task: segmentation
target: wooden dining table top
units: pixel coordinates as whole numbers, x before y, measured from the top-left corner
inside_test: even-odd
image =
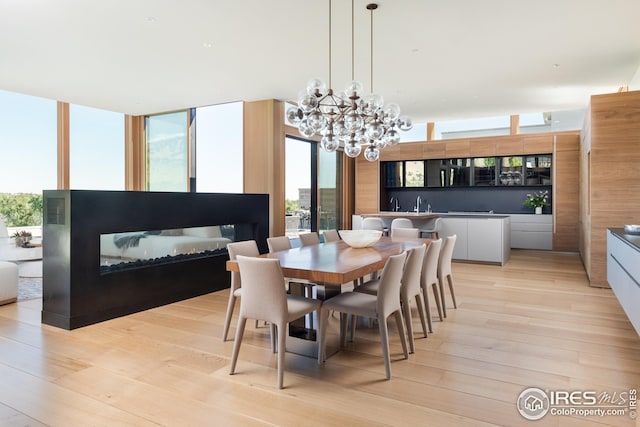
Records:
[[[390,256],[396,255],[424,244],[428,245],[431,239],[400,239],[388,237],[383,237],[372,246],[365,248],[352,248],[343,241],[332,242],[286,250],[277,252],[262,254],[263,258],[279,259],[285,277],[304,279],[317,283],[334,284],[338,285],[350,282],[373,272],[381,270]],[[228,271],[238,271],[237,261],[227,261],[226,267]]]

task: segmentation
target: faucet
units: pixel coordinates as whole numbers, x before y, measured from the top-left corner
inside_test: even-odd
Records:
[[[389,201],[391,203],[395,202],[394,207],[393,205],[393,210],[394,212],[398,212],[400,209],[400,207],[399,202],[397,197],[394,197],[392,196]]]
[[[418,194],[416,201],[416,203],[415,212],[418,213],[420,212],[420,204],[422,201],[421,197]]]

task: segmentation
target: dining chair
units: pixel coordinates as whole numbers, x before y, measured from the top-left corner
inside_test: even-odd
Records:
[[[300,233],[299,235],[301,247],[316,245],[320,243],[320,241],[319,236],[317,232],[309,232],[307,233]]]
[[[440,321],[443,321],[442,303],[439,291],[439,283],[437,274],[439,257],[442,245],[442,238],[436,240],[432,240],[427,248],[425,253],[421,277],[421,288],[423,295],[429,332],[433,333],[432,321],[429,297],[429,288],[432,289]]]
[[[270,253],[282,251],[291,249],[292,247],[289,237],[285,236],[278,236],[274,237],[267,237],[267,243],[268,249]]]
[[[326,243],[329,242],[333,242],[341,240],[338,231],[335,229],[331,229],[329,230],[325,230],[323,233],[324,242]]]
[[[236,299],[240,297],[242,293],[241,286],[241,280],[239,272],[231,272],[231,286],[229,292],[229,297],[223,330],[223,341],[227,340],[228,332],[235,305]],[[256,257],[260,255],[257,243],[253,240],[234,242],[227,244],[227,252],[228,250],[230,260],[236,260],[237,255]]]
[[[362,220],[362,229],[369,230],[375,230],[384,231],[385,226],[381,218],[375,217],[367,217]]]
[[[395,228],[414,228],[413,222],[408,218],[394,218],[391,223],[391,231],[392,233]]]
[[[403,270],[400,292],[400,299],[409,342],[410,353],[415,353],[411,308],[411,299],[415,298],[416,303],[423,330],[423,334],[426,339],[427,335],[427,328],[425,310],[421,296],[421,290],[420,281],[426,247],[424,244],[416,248],[407,251],[408,255]],[[378,294],[381,284],[381,280],[374,280],[364,284],[356,289],[356,292],[362,292],[374,295]],[[354,325],[355,321],[351,323]]]
[[[416,239],[420,238],[420,229],[416,228],[391,228],[391,237],[394,238]]]
[[[282,285],[284,278],[278,259],[246,257],[238,254],[237,260],[243,285],[243,293],[240,302],[240,310],[231,361],[230,374],[234,374],[245,327],[247,319],[262,320],[272,325],[272,341],[276,341],[277,359],[278,388],[283,388],[283,382],[286,346],[287,324],[317,310],[322,306],[320,300],[301,297],[287,294]]]
[[[444,286],[444,281],[447,280],[453,303],[454,308],[457,308],[454,290],[454,285],[451,264],[453,252],[457,236],[455,234],[445,238],[443,242],[438,264],[438,278],[441,297],[443,314],[445,318],[447,317],[446,308]]]
[[[403,349],[404,359],[408,358],[407,346],[400,300],[400,290],[404,264],[407,256],[406,252],[389,257],[383,269],[378,295],[372,295],[359,292],[345,292],[323,302],[320,312],[320,326],[318,356],[318,363],[323,363],[326,358],[326,329],[330,310],[341,312],[340,333],[340,344],[344,347],[346,339],[347,315],[375,318],[378,322],[379,332],[387,379],[391,378],[390,354],[387,318],[393,314],[395,318]]]
[[[423,233],[430,233],[432,238],[438,239],[439,237],[439,232],[441,228],[442,224],[442,218],[435,218],[432,222],[431,220],[429,224],[426,228],[422,228],[420,231]]]

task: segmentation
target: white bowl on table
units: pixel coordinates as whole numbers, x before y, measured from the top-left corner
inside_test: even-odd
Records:
[[[368,247],[373,245],[380,239],[382,235],[382,231],[376,230],[339,230],[339,234],[342,240],[346,243],[353,248],[363,248]]]

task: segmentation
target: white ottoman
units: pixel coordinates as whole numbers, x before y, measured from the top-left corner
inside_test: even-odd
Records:
[[[10,262],[0,261],[0,305],[14,302],[17,300],[18,292],[18,266],[15,264]]]

